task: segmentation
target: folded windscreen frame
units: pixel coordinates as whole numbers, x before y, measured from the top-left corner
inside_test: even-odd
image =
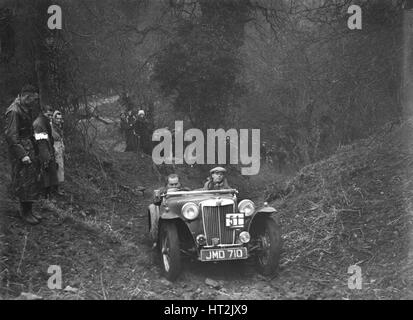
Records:
[[[233,189],[223,189],[221,190],[202,190],[182,191],[175,191],[166,193],[166,196],[177,196],[188,195],[207,194],[233,194],[237,193],[237,190]]]

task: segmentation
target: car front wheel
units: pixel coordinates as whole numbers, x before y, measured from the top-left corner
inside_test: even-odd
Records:
[[[256,253],[256,257],[255,257],[258,270],[264,275],[271,275],[275,273],[279,265],[281,250],[282,243],[281,242],[281,229],[279,225],[270,217],[263,217],[257,227],[256,232],[254,236],[255,243],[257,243],[259,247]]]
[[[160,240],[161,248],[161,262],[163,270],[164,275],[168,280],[173,281],[178,277],[181,271],[181,265],[180,246],[177,228],[174,222],[170,221],[164,221],[161,226]]]

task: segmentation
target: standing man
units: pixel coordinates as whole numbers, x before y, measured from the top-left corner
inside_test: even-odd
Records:
[[[148,209],[148,213],[150,220],[150,236],[153,243],[153,248],[157,246],[158,232],[158,227],[160,215],[159,211],[159,207],[161,204],[163,195],[164,195],[169,191],[189,191],[190,189],[182,186],[180,182],[179,176],[176,174],[170,174],[167,178],[167,182],[165,186],[155,191],[153,202],[149,205]]]
[[[123,137],[125,137],[125,141],[126,139],[127,121],[127,115],[126,111],[122,111],[120,115],[120,132]]]
[[[137,137],[139,151],[141,151],[149,155],[151,155],[152,152],[151,147],[151,139],[152,133],[150,133],[150,126],[149,122],[146,117],[145,113],[146,112],[142,109],[138,111],[137,119],[135,125],[135,133],[136,139]]]
[[[40,217],[33,213],[32,208],[33,202],[39,198],[40,190],[38,180],[40,169],[37,163],[36,159],[38,151],[36,147],[34,135],[33,122],[40,112],[39,103],[39,98],[37,89],[31,85],[25,85],[16,99],[7,109],[5,115],[5,131],[6,141],[8,145],[9,157],[11,163],[12,185],[13,192],[20,202],[20,214],[23,220],[30,224],[36,224],[40,222]]]
[[[52,191],[56,188],[58,183],[57,178],[57,172],[54,147],[54,142],[50,120],[45,113],[40,112],[33,123],[34,136],[36,145],[35,146],[38,152],[38,164],[40,167],[40,173],[39,178],[40,182],[40,186],[43,190],[46,199],[50,199]]]
[[[120,103],[124,110],[121,114],[121,130],[125,135],[125,139],[126,145],[125,152],[132,151],[136,151],[138,147],[137,143],[137,139],[135,135],[135,127],[137,119],[136,114],[133,103],[130,97],[127,93],[122,93],[120,99]]]
[[[127,125],[126,134],[126,147],[125,151],[137,151],[138,147],[138,141],[136,135],[136,128],[135,130],[137,119],[136,114],[134,110],[130,110],[127,112],[126,121],[126,127]]]

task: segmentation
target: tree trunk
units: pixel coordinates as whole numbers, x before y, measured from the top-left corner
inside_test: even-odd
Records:
[[[46,41],[51,35],[51,30],[48,29],[47,24],[48,17],[47,10],[51,4],[50,0],[34,0],[33,7],[34,10],[31,23],[34,31],[33,41],[34,57],[34,64],[39,89],[40,101],[42,107],[52,102],[51,93],[49,81],[50,77],[49,72],[48,54],[46,45]]]
[[[413,115],[413,65],[412,61],[413,57],[413,9],[409,9],[404,11],[403,20],[403,60],[402,69],[403,67],[402,75],[403,73],[402,86],[402,103],[403,111],[404,115],[409,116]]]

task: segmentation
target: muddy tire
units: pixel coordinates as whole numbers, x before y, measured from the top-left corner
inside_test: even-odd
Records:
[[[161,224],[160,237],[160,249],[161,265],[163,272],[164,276],[170,281],[174,281],[178,277],[181,272],[181,265],[180,244],[178,235],[177,228],[174,222],[170,221],[165,221]]]
[[[258,227],[254,236],[254,240],[260,245],[260,248],[256,254],[255,261],[257,268],[259,272],[266,276],[272,275],[278,270],[281,251],[282,244],[281,235],[281,229],[279,225],[270,217],[264,217],[260,219]]]

